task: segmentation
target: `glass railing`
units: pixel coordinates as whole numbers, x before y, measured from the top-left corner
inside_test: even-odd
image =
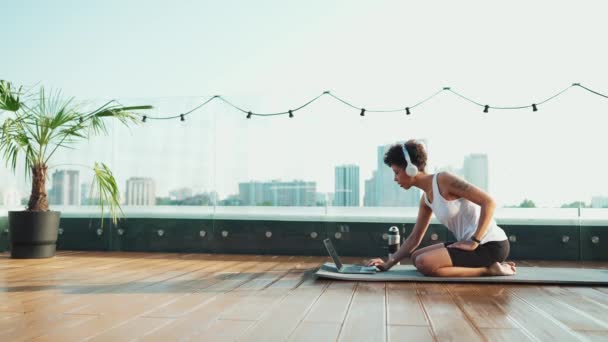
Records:
[[[125,206],[123,219],[136,218],[181,219],[220,219],[283,221],[347,222],[392,223],[392,222],[411,223],[416,222],[417,208],[375,207],[350,208],[346,207],[285,207],[225,206],[208,207],[196,206]],[[498,224],[513,225],[574,226],[608,226],[608,208],[598,209],[588,208],[581,210],[570,208],[497,208],[495,212],[495,218]],[[63,218],[100,218],[100,208],[96,206],[55,206],[53,210],[59,210]],[[6,217],[9,210],[19,210],[23,208],[2,208],[0,212],[0,217]],[[430,223],[439,223],[434,216]],[[105,218],[110,217],[106,209]]]
[[[178,98],[121,99],[123,105],[150,104],[156,107],[140,125],[127,127],[111,122],[109,134],[60,152],[51,161],[47,184],[51,208],[67,215],[99,215],[90,187],[93,174],[89,168],[96,161],[106,162],[117,179],[126,216],[165,217],[196,217],[363,221],[415,220],[421,192],[401,189],[394,183],[392,172],[382,161],[387,145],[410,138],[420,138],[426,145],[429,153],[428,172],[450,171],[487,190],[498,202],[496,217],[499,223],[595,224],[608,222],[608,190],[608,183],[603,180],[608,168],[602,157],[607,140],[596,112],[580,112],[577,96],[566,97],[556,106],[533,112],[521,111],[499,112],[485,115],[460,104],[456,116],[453,100],[437,103],[408,116],[403,113],[368,113],[364,116],[340,103],[323,99],[295,114],[293,118],[286,116],[246,118],[245,114],[217,100],[184,117],[186,121],[153,119],[187,112],[212,96]],[[30,183],[24,179],[20,163],[15,176],[5,168],[0,169],[0,206],[5,210],[22,207],[30,191]],[[304,100],[298,96],[274,99],[238,95],[229,99],[246,109],[261,113],[279,111]]]

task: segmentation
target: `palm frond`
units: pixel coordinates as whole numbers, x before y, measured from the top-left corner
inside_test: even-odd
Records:
[[[24,159],[26,176],[32,176],[32,167],[39,164],[47,165],[50,159],[59,148],[73,148],[73,144],[80,140],[87,140],[94,134],[107,133],[106,118],[114,118],[126,125],[139,123],[140,115],[135,111],[152,109],[152,106],[124,106],[113,100],[90,112],[82,111],[72,98],[65,99],[60,92],[48,92],[41,86],[36,94],[22,93],[22,88],[15,90],[10,82],[0,80],[0,111],[9,111],[14,112],[13,117],[6,118],[0,127],[0,158],[15,171],[20,157]],[[104,163],[94,163],[94,183],[99,194],[102,213],[102,218],[107,205],[113,222],[117,223],[119,215],[123,214],[120,206],[119,189],[110,169]]]
[[[20,94],[22,90],[21,86],[17,91],[13,90],[10,82],[2,80],[0,80],[0,110],[8,111],[13,112],[17,112],[21,107]]]
[[[2,126],[2,130],[0,134],[0,150],[3,152],[2,157],[4,160],[7,167],[11,167],[12,171],[16,169],[17,161],[20,151],[26,150],[30,144],[29,138],[25,132],[21,129],[18,121],[10,118],[5,120]]]
[[[103,215],[106,202],[109,208],[109,209],[113,224],[117,224],[119,216],[124,216],[120,205],[119,190],[115,179],[111,171],[106,164],[95,162],[94,169],[94,173],[93,188],[97,187],[100,203],[102,215],[102,226],[103,224]]]

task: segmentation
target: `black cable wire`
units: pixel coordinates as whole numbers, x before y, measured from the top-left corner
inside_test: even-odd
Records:
[[[219,97],[218,95],[215,95],[200,105],[190,110],[189,111],[178,115],[165,117],[152,117],[147,115],[139,114],[137,114],[141,117],[146,117],[146,119],[155,120],[168,120],[178,118],[183,121],[182,118],[201,108],[213,100]]]
[[[446,90],[465,100],[479,106],[485,106],[478,102],[464,96],[460,94],[459,93],[454,91],[450,89],[448,89]],[[488,107],[491,108],[493,107]]]
[[[378,113],[382,112],[386,113],[391,112],[399,112],[403,111],[406,107],[402,107],[398,109],[389,109],[385,110],[375,109],[366,109],[365,112],[378,112]],[[407,107],[407,108],[411,109],[416,107],[428,101],[436,96],[445,90],[446,89],[443,89],[412,106]],[[329,94],[329,95],[341,102],[354,109],[360,110],[364,109],[363,107],[359,107],[355,106],[348,102],[330,93]]]
[[[606,98],[608,98],[608,96],[603,94],[590,89],[578,83],[575,83],[571,86],[577,86],[582,88],[590,92],[603,97]]]
[[[412,106],[408,107],[409,109],[414,108],[426,102],[435,97],[441,93],[446,90],[445,88],[438,91],[432,95],[421,101]]]
[[[243,109],[233,104],[229,101],[220,96],[218,96],[218,98],[227,104],[236,109],[246,114],[254,116],[270,116],[285,115],[290,113],[290,110],[286,111],[273,113],[256,113],[249,111]],[[292,113],[302,109],[314,102],[324,95],[330,93],[328,92],[323,92],[323,93],[310,100],[304,104],[300,106],[295,109],[291,110]]]
[[[340,98],[330,93],[328,93],[330,96],[337,100],[354,109],[361,110],[362,108],[355,106]]]
[[[533,105],[521,106],[508,106],[510,107],[494,106],[484,105],[476,101],[466,97],[450,89],[445,89],[469,102],[481,107],[486,107],[490,109],[521,109],[532,108],[536,105],[544,104],[545,103],[561,95],[575,85],[571,85],[552,96],[544,100]]]
[[[288,115],[293,118],[293,113],[310,105],[324,95],[328,95],[348,106],[358,111],[380,113],[399,112],[405,110],[409,116],[410,110],[421,105],[437,96],[444,91],[448,91],[461,98],[467,101],[483,108],[485,113],[489,109],[521,109],[532,108],[536,110],[536,106],[543,104],[556,98],[564,93],[573,87],[580,87],[587,91],[608,99],[608,95],[603,94],[586,87],[577,82],[573,84],[544,100],[530,105],[522,106],[494,106],[486,105],[467,97],[453,90],[449,87],[445,87],[412,106],[396,109],[367,109],[353,105],[353,104],[335,95],[328,91],[325,91],[302,105],[291,110],[273,113],[256,113],[244,109],[236,105],[219,95],[216,95],[210,98],[203,103],[184,113],[172,116],[162,117],[153,117],[141,114],[136,114],[146,119],[155,120],[166,120],[179,118],[184,122],[184,117],[203,107],[215,99],[218,99],[241,112],[247,114],[248,119],[252,116],[269,116]],[[117,102],[119,101],[111,100]]]
[[[536,103],[538,105],[543,104],[553,99],[567,91],[574,86],[571,85],[554,95],[550,97],[543,101]]]

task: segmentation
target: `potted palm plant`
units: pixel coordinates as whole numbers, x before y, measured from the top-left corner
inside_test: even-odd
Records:
[[[54,256],[61,212],[49,210],[49,206],[46,184],[49,161],[59,149],[72,148],[76,142],[88,139],[93,135],[107,132],[105,121],[109,119],[116,119],[126,125],[139,122],[139,117],[135,111],[148,109],[152,106],[123,106],[114,101],[110,101],[95,110],[83,111],[79,105],[75,104],[73,98],[63,98],[59,92],[46,92],[42,86],[35,92],[24,93],[22,88],[15,89],[10,82],[0,81],[0,116],[3,120],[0,135],[0,152],[7,166],[16,172],[19,159],[24,159],[26,177],[31,177],[32,188],[27,207],[24,211],[9,211],[9,230],[11,238],[11,258],[42,258]],[[108,207],[114,225],[122,213],[119,196],[119,190],[111,170],[103,163],[95,162],[92,168],[93,174],[93,187],[98,195],[103,224],[104,205]]]

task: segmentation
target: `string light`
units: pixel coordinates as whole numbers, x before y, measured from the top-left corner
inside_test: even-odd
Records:
[[[164,120],[178,118],[182,121],[185,121],[185,116],[190,114],[208,104],[213,100],[218,99],[237,110],[245,113],[247,119],[251,119],[253,115],[258,116],[272,116],[287,115],[292,119],[295,112],[308,106],[323,96],[327,95],[352,108],[360,111],[360,116],[365,116],[365,112],[372,113],[379,113],[402,112],[404,107],[397,109],[367,109],[360,106],[356,106],[326,90],[317,96],[300,106],[287,111],[271,113],[256,113],[239,107],[219,95],[215,95],[196,107],[185,113],[176,116],[154,117],[146,115],[142,115],[142,121],[146,122],[147,119],[154,120]],[[423,100],[410,106],[405,107],[405,111],[406,115],[410,115],[412,109],[425,103],[444,92],[449,92],[471,103],[483,108],[483,113],[489,113],[489,109],[506,110],[514,110],[530,108],[535,112],[538,111],[538,106],[554,99],[573,87],[578,87],[601,97],[608,98],[608,96],[584,86],[579,83],[572,83],[570,86],[543,101],[524,106],[492,106],[475,101],[457,92],[446,86]]]

